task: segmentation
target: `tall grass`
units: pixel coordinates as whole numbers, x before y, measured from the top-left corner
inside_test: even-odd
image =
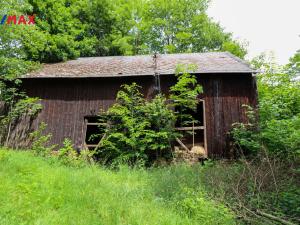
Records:
[[[134,224],[138,225],[147,224],[234,224],[234,218],[230,211],[222,205],[205,198],[200,189],[196,189],[198,180],[189,174],[201,172],[198,167],[192,168],[184,166],[172,168],[146,170],[140,169],[131,169],[124,167],[117,171],[110,170],[95,166],[89,166],[81,168],[74,168],[61,165],[59,161],[39,158],[34,156],[29,152],[17,152],[5,150],[0,150],[0,224],[61,224],[86,224]],[[169,179],[172,177],[177,179]]]

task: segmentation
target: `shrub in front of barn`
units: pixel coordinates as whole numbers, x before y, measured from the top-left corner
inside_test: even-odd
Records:
[[[166,162],[172,159],[174,155],[172,151],[172,147],[176,138],[182,136],[175,130],[175,124],[178,119],[187,118],[191,121],[195,120],[187,111],[195,111],[197,104],[197,97],[202,91],[202,87],[197,83],[196,76],[188,72],[195,70],[195,65],[178,65],[176,71],[177,83],[169,89],[171,94],[169,99],[159,92],[153,99],[147,101],[141,93],[141,87],[135,83],[122,85],[120,90],[117,95],[116,103],[105,113],[101,115],[102,120],[107,120],[107,126],[105,133],[96,150],[96,156],[107,164],[115,164],[126,163],[130,165],[152,165],[154,161],[159,160]]]

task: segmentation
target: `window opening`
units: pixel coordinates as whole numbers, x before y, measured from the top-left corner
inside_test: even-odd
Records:
[[[107,123],[105,122],[103,117],[99,116],[87,116],[84,118],[85,122],[86,130],[84,142],[87,149],[92,150],[96,148],[99,144],[102,138],[104,137]]]
[[[185,112],[192,115],[193,119],[192,121],[191,118],[179,118],[176,122],[176,130],[182,134],[182,138],[180,139],[181,143],[178,145],[182,147],[182,144],[187,148],[190,150],[195,146],[202,146],[206,151],[206,137],[205,116],[205,105],[204,100],[199,100],[196,111],[192,111],[192,110]]]

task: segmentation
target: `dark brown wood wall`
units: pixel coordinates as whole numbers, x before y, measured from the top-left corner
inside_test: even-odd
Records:
[[[48,79],[50,78],[26,79],[23,80],[23,87],[29,96],[34,96],[42,99],[43,111],[38,115],[33,126],[37,127],[40,122],[45,122],[48,126],[46,132],[53,133],[52,142],[56,144],[61,144],[64,138],[70,138],[78,149],[82,148],[85,134],[84,117],[87,116],[96,115],[100,110],[107,110],[114,103],[117,92],[122,84],[135,82],[142,86],[144,94],[149,99],[155,93],[154,88],[154,76],[138,77],[98,78],[80,78],[64,79],[60,78]],[[207,140],[207,147],[210,156],[217,157],[225,156],[228,148],[227,132],[230,130],[232,123],[246,121],[245,112],[241,105],[245,104],[256,105],[256,86],[255,81],[250,74],[208,74],[206,75],[198,75],[199,81],[203,86],[204,92],[200,97],[205,100],[206,114]],[[167,93],[169,88],[176,80],[174,76],[167,76],[161,76],[161,85],[163,93]]]
[[[207,140],[209,154],[218,157],[224,157],[228,155],[229,145],[229,135],[228,133],[231,129],[233,123],[240,122],[245,122],[247,121],[245,108],[242,106],[245,104],[255,107],[257,98],[256,93],[256,84],[255,80],[251,75],[240,77],[231,76],[216,76],[212,79],[204,80],[203,84],[204,90],[204,97],[206,108],[206,118]]]

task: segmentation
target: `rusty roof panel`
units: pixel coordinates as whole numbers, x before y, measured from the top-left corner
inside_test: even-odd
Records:
[[[60,63],[48,64],[44,64],[40,70],[32,72],[23,76],[23,78],[69,78],[92,77],[107,77],[132,76],[153,75],[157,73],[164,75],[170,74],[174,74],[177,64],[190,64],[192,63],[197,65],[197,69],[194,73],[254,73],[255,71],[244,61],[226,52],[213,52],[209,53],[197,53],[175,54],[169,54],[157,55],[155,60],[153,55],[127,56],[94,57],[81,58]]]

